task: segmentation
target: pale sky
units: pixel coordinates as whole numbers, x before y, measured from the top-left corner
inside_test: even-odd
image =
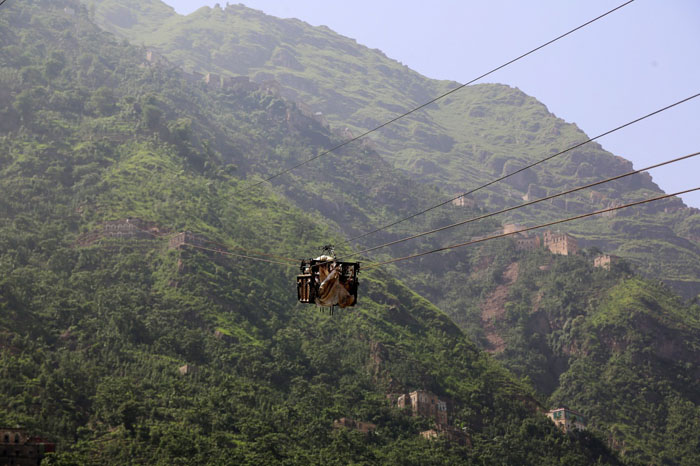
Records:
[[[590,26],[490,76],[481,82],[497,82],[515,86],[543,102],[553,113],[569,122],[574,122],[592,137],[665,106],[700,92],[700,0],[636,0],[631,4]],[[621,4],[625,0],[373,0],[334,1],[330,0],[243,0],[243,4],[277,17],[300,19],[315,26],[324,25],[371,48],[375,48],[428,77],[465,82]],[[598,141],[606,149],[633,162],[639,168],[700,150],[700,101],[699,97],[683,105]],[[651,172],[652,177],[667,193],[700,186],[700,157]],[[202,6],[225,2],[201,0],[165,0],[181,14],[187,14]],[[700,193],[683,196],[687,204],[700,208]]]

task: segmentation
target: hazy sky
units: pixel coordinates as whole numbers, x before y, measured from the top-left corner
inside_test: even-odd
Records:
[[[636,0],[629,5],[594,24],[481,81],[505,83],[519,88],[543,102],[553,113],[569,122],[574,122],[590,136],[594,136],[662,107],[700,92],[700,0]],[[624,2],[620,0],[372,0],[335,1],[323,0],[243,0],[246,6],[283,18],[295,17],[314,25],[324,25],[369,47],[380,49],[390,57],[429,77],[465,82]],[[699,98],[598,141],[607,149],[634,162],[635,169],[700,150],[700,102]],[[700,157],[651,172],[654,179],[667,193],[700,186]],[[182,15],[205,5],[213,6],[217,2],[202,0],[165,0]],[[684,197],[686,203],[700,208],[700,192]]]

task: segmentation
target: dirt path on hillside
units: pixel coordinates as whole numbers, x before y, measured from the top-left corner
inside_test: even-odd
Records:
[[[519,262],[514,262],[507,267],[502,276],[504,283],[497,286],[495,290],[486,298],[481,307],[481,314],[482,326],[485,332],[488,343],[486,350],[491,353],[501,353],[505,348],[505,342],[499,334],[496,329],[495,323],[504,317],[505,311],[505,305],[510,287],[517,280],[519,271]]]

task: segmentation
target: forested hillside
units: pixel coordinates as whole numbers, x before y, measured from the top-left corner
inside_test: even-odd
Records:
[[[651,282],[635,276],[626,262],[617,263],[609,269],[593,267],[593,260],[600,252],[592,249],[575,256],[556,256],[547,251],[519,251],[513,245],[499,250],[493,249],[466,274],[452,271],[443,276],[450,293],[441,296],[419,283],[413,286],[442,308],[457,309],[451,316],[471,337],[517,375],[529,379],[549,406],[567,405],[579,410],[627,460],[634,459],[646,464],[694,464],[698,462],[700,404],[700,309],[697,304],[688,306],[660,281]]]
[[[316,254],[319,246],[342,238],[334,229],[367,214],[367,225],[385,214],[374,208],[390,196],[419,201],[432,186],[414,187],[369,147],[352,147],[338,157],[323,162],[317,184],[298,174],[276,192],[245,180],[298,161],[337,141],[323,125],[301,113],[297,106],[255,85],[216,90],[190,80],[176,67],[148,65],[144,49],[121,42],[92,24],[88,9],[73,1],[32,0],[6,3],[0,11],[0,329],[0,426],[19,426],[58,443],[58,454],[47,457],[46,464],[561,464],[620,463],[594,432],[564,435],[540,413],[533,390],[476,347],[445,314],[385,270],[361,275],[361,306],[331,316],[294,302],[295,266],[279,256],[298,258]],[[387,396],[424,388],[450,401],[450,422],[468,434],[470,446],[422,439],[417,433],[431,427],[431,421],[399,411]],[[366,171],[365,181],[379,191],[341,193],[344,185],[325,181],[347,177],[345,166]],[[172,234],[188,229],[216,250],[170,247]],[[344,416],[377,424],[373,434],[331,429],[333,421]],[[131,234],[109,234],[114,225],[128,226]],[[302,210],[297,201],[303,197],[319,204]],[[274,262],[253,261],[232,254],[236,251]]]
[[[239,5],[201,9],[182,17],[158,0],[85,0],[99,24],[134,43],[146,45],[164,54],[175,64],[189,70],[248,76],[258,82],[277,81],[283,96],[303,104],[310,113],[318,113],[346,137],[374,127],[457,86],[457,83],[432,80],[385,56],[380,50],[371,50],[324,27],[313,27],[298,20],[282,20]],[[472,85],[429,107],[370,136],[371,143],[380,154],[419,183],[434,182],[443,187],[449,197],[589,139],[575,124],[569,124],[549,112],[544,104],[507,85]],[[578,223],[566,228],[590,245],[624,257],[641,272],[652,277],[660,277],[689,299],[700,294],[700,212],[685,207],[679,198],[628,212],[620,212],[613,218]],[[631,170],[631,163],[604,150],[598,143],[592,143],[473,195],[482,208],[500,208],[521,203],[523,197],[537,198]],[[534,224],[649,197],[661,191],[648,175],[640,175],[510,214],[509,220]],[[447,198],[437,193],[430,197],[434,204]],[[686,154],[659,154],[659,161]]]
[[[636,272],[665,281],[689,298],[698,294],[698,213],[675,200],[566,225],[586,249],[580,257],[556,257],[547,252],[521,252],[509,240],[423,258],[388,269],[447,313],[477,343],[514,372],[532,382],[541,401],[550,406],[566,404],[583,412],[606,441],[621,452],[625,460],[656,464],[695,464],[699,437],[693,419],[697,418],[698,343],[697,306],[688,306],[658,283],[641,281]],[[404,216],[588,138],[581,130],[551,115],[543,104],[506,85],[473,85],[415,116],[373,135],[370,142],[343,149],[338,156],[326,157],[273,182],[279,194],[348,238]],[[239,5],[200,10],[186,17],[178,16],[161,2],[90,1],[92,17],[107,29],[166,55],[170,67],[229,76],[245,75],[276,90],[324,125],[327,121],[339,139],[326,138],[318,127],[306,137],[322,147],[298,156],[303,159],[449,89],[456,84],[429,80],[375,51],[367,49],[324,28],[314,28],[297,20],[279,20]],[[605,151],[598,144],[591,144],[475,196],[476,205],[449,206],[360,241],[360,249],[519,202],[523,196],[534,198],[630,170],[630,163]],[[640,199],[661,192],[647,175],[627,179],[548,204],[378,251],[370,259],[404,255],[498,231],[502,222],[517,221],[529,225]],[[241,165],[238,175],[271,174],[300,158],[273,165],[265,157]],[[594,269],[591,262],[600,251],[622,255],[624,262],[609,272]]]

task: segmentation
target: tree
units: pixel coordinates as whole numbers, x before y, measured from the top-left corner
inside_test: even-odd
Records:
[[[157,106],[150,104],[145,104],[142,108],[142,115],[145,122],[147,126],[151,129],[156,129],[160,123],[162,112]]]
[[[108,116],[113,113],[116,107],[115,102],[115,97],[113,91],[109,88],[103,86],[96,90],[93,94],[90,101],[90,106],[96,110],[100,114],[104,116]]]

